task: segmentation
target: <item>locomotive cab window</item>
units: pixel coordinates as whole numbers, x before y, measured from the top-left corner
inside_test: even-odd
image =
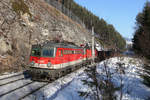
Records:
[[[42,51],[42,56],[49,57],[54,57],[54,48],[44,48]]]
[[[40,56],[41,54],[40,49],[34,48],[33,48],[31,52],[31,56]]]

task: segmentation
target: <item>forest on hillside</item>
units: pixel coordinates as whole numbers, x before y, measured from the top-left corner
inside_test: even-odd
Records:
[[[138,13],[138,15],[136,17],[136,24],[134,36],[133,41],[133,49],[135,52],[137,54],[143,58],[147,58],[145,59],[144,60],[144,64],[145,62],[144,66],[143,66],[147,73],[148,74],[142,75],[142,76],[144,80],[143,83],[149,87],[150,87],[150,2],[148,1],[147,1],[144,6],[143,11]]]
[[[125,40],[124,39],[120,34],[114,27],[113,25],[109,24],[102,18],[100,18],[92,13],[93,12],[88,11],[85,7],[83,7],[78,4],[73,0],[55,0],[61,3],[67,8],[71,11],[78,17],[80,18],[85,25],[86,28],[90,30],[91,30],[93,25],[94,29],[94,33],[95,32],[97,36],[97,40],[102,44],[109,48],[111,48],[124,49],[126,44]]]
[[[150,2],[147,1],[144,7],[142,12],[139,12],[139,13],[136,18],[136,23],[135,32],[133,40],[133,48],[136,53],[149,59],[150,59]]]

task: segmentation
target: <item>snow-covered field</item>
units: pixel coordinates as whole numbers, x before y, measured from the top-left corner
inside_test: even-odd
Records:
[[[97,72],[101,75],[105,75],[104,70],[104,63],[107,64],[108,67],[110,71],[110,72],[114,73],[112,75],[112,80],[115,86],[120,86],[121,82],[120,79],[122,78],[123,87],[122,90],[123,95],[122,98],[124,100],[145,100],[150,98],[150,88],[146,87],[142,82],[143,80],[140,76],[141,74],[145,74],[144,73],[142,66],[142,62],[139,60],[134,58],[122,57],[116,57],[108,60],[106,60],[102,62],[97,65]],[[79,96],[78,91],[84,91],[88,90],[87,86],[83,85],[82,79],[87,79],[87,76],[85,72],[84,73],[84,68],[81,69],[77,70],[77,71],[67,75],[47,85],[31,95],[28,96],[23,99],[24,100],[71,100],[85,100],[84,98]],[[27,93],[44,84],[46,83],[36,82],[34,82],[20,89],[18,89],[13,92],[3,96],[2,97],[0,96],[0,100],[15,100],[19,99],[19,95],[21,97]],[[1,86],[0,87],[0,95],[14,89],[25,84],[32,82],[32,81],[28,79],[24,79],[7,85]],[[119,74],[117,71],[119,63],[120,65],[121,63],[124,69],[124,74]],[[117,97],[119,100],[121,92],[117,90],[116,95],[119,97]],[[6,75],[4,76],[0,76],[0,78],[3,78],[7,76],[12,76],[10,75]],[[86,100],[91,100],[88,98],[86,98]],[[8,78],[7,81],[8,83]],[[0,82],[1,84],[1,79]]]

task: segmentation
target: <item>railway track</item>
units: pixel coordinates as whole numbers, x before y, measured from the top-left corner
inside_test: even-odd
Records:
[[[11,87],[10,89],[5,91],[1,90],[0,93],[0,100],[2,99],[3,100],[10,100],[11,97],[11,100],[23,100],[29,97],[35,96],[33,95],[35,94],[43,88],[50,84],[51,83],[52,83],[58,79],[48,82],[39,82],[28,80],[27,82],[24,77],[22,78],[17,79],[4,83],[5,84],[0,84],[0,90],[2,86],[4,89],[6,84],[6,88],[8,84],[10,88],[11,86],[12,84],[16,84],[16,85],[20,83],[21,81],[23,84],[24,85],[21,85],[16,87],[15,86],[13,90]],[[3,78],[3,80],[6,80],[12,77],[18,76],[21,77],[18,75],[13,75],[15,76],[6,77],[8,78]],[[59,78],[65,77],[63,76]],[[15,95],[16,97],[13,96]],[[23,80],[24,82],[22,82]],[[23,83],[27,83],[25,84]]]
[[[27,83],[17,87],[13,89],[7,90],[2,92],[2,89],[0,92],[0,100],[3,99],[1,100],[6,100],[12,98],[13,100],[13,96],[14,94],[19,95],[16,93],[20,93],[17,91],[22,91],[25,89],[23,88],[32,87],[36,86],[36,87],[30,90],[29,89],[27,93],[23,93],[22,95],[17,97],[17,100],[21,100],[33,94],[37,91],[38,91],[42,88],[46,86],[50,83],[54,81],[46,82],[39,82],[31,81],[31,79],[29,83],[28,81]],[[1,89],[5,88],[5,86],[7,87],[8,84],[10,88],[11,84],[13,86],[12,84],[16,84],[16,85],[20,82],[18,81],[23,81],[21,80],[25,81],[25,78],[19,75],[23,75],[21,73],[20,74],[14,75],[0,79],[0,80],[5,81],[1,83],[3,84],[0,84],[0,89]],[[35,85],[33,84],[37,84],[37,86]],[[11,78],[14,78],[14,79],[12,79]],[[17,78],[16,80],[15,78]],[[9,79],[10,79],[11,79],[10,81]],[[17,77],[18,76],[20,77]]]
[[[32,82],[29,82],[25,84],[20,86],[8,91],[4,92],[5,93],[0,94],[0,100],[2,99],[3,100],[21,100],[26,97],[32,94],[45,86],[49,84],[50,83],[45,83],[30,81]]]
[[[0,85],[1,86],[3,86],[17,81],[25,79],[26,78],[20,78],[15,80],[14,80],[1,84]]]
[[[30,77],[27,73],[27,71],[24,71],[17,74],[13,75],[12,75],[2,78],[0,78],[0,87],[5,85],[9,84],[22,80],[30,78]]]
[[[19,98],[18,100],[22,100],[27,97],[33,94],[42,88],[46,86],[50,83],[52,82],[47,82],[47,83],[42,86],[41,86],[34,90]]]
[[[16,88],[5,92],[1,94],[0,95],[0,100],[2,99],[3,100],[9,100],[11,98],[13,100],[23,100],[29,97],[34,95],[34,93],[38,92],[38,91],[51,83],[55,81],[56,81],[55,79],[54,81],[46,82],[38,82],[32,81],[25,84],[21,86],[17,87]],[[34,87],[31,89],[27,87],[29,87]],[[12,96],[18,96],[16,97],[12,98],[14,97]],[[27,90],[24,92],[22,91]],[[21,95],[18,94],[21,93]],[[10,85],[9,83],[8,85]]]
[[[0,94],[0,98],[3,96],[15,91],[28,85],[34,83],[33,81],[31,82],[30,82],[24,85],[18,87],[14,89],[4,93]]]
[[[32,95],[41,89],[45,87],[51,83],[57,80],[57,79],[46,83],[43,86],[39,87],[38,88],[25,95],[17,100],[24,100],[24,99],[26,100],[25,98],[30,96]],[[95,66],[96,64],[93,64],[88,66],[89,67]],[[61,78],[65,76],[60,77]],[[69,74],[71,74],[70,72]],[[67,75],[67,74],[66,74]],[[59,78],[58,79],[59,79]]]
[[[2,78],[0,78],[0,81],[7,79],[14,77],[16,77],[22,75],[23,75],[23,73],[19,73],[19,74],[14,75]]]

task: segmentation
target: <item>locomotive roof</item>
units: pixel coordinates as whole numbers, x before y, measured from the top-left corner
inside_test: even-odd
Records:
[[[81,49],[83,48],[76,45],[65,43],[56,43],[50,42],[48,43],[39,44],[35,45],[32,45],[33,48],[38,48],[51,47],[57,47],[66,48],[70,48]]]

